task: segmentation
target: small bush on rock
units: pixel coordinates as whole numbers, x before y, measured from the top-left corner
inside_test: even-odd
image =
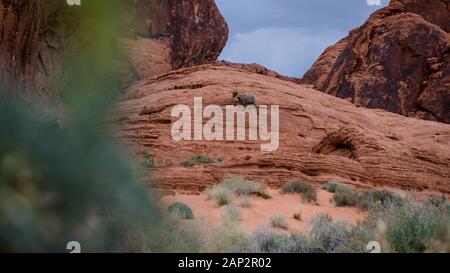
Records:
[[[316,190],[313,185],[303,182],[297,180],[293,180],[288,182],[282,186],[281,191],[282,194],[293,193],[299,193],[304,200],[308,202],[315,201],[317,200],[317,194]]]
[[[345,184],[337,182],[328,182],[328,183],[322,186],[322,190],[323,189],[331,193],[335,193],[338,190],[342,190],[340,191],[347,190],[351,190],[351,187]]]
[[[212,188],[213,189],[208,189],[206,192],[208,199],[211,199],[215,201],[218,206],[222,206],[231,204],[233,200],[233,192],[226,188],[222,186],[219,185]]]
[[[336,190],[334,196],[333,194],[332,200],[337,207],[354,206],[356,206],[359,200],[359,195],[351,189],[349,188],[341,188],[343,189],[338,189]]]
[[[269,220],[271,226],[275,228],[287,229],[288,227],[288,223],[287,219],[284,215],[280,214],[274,214],[276,215],[272,215]]]
[[[390,204],[394,203],[395,204],[402,204],[404,201],[401,197],[394,193],[384,190],[370,190],[372,191],[367,191],[362,193],[359,198],[358,204],[358,208],[362,210],[367,210],[372,206],[377,203],[381,203],[382,205],[390,203]]]

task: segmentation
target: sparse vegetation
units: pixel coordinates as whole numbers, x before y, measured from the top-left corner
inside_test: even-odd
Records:
[[[221,184],[215,185],[213,188],[206,190],[206,194],[208,197],[208,199],[213,199],[220,206],[231,204],[234,196],[247,197],[251,195],[255,195],[267,199],[271,196],[267,194],[265,185],[257,182],[246,180],[239,177],[224,180]]]
[[[426,201],[425,204],[436,207],[436,208],[440,208],[444,207],[449,204],[448,203],[446,198],[445,195],[438,196],[434,195],[430,195]]]
[[[358,208],[362,210],[366,210],[370,209],[370,207],[377,203],[381,203],[382,205],[390,203],[398,204],[402,204],[404,201],[401,197],[394,193],[384,190],[370,190],[372,191],[367,191],[362,193],[359,198],[358,204]]]
[[[351,187],[348,185],[342,183],[336,182],[329,182],[322,186],[322,190],[323,189],[331,193],[336,193],[337,190],[341,190],[342,191],[347,190],[351,190]]]
[[[313,227],[311,233],[307,235],[299,234],[295,234],[289,235],[281,234],[266,228],[261,228],[257,230],[245,241],[250,245],[244,249],[250,249],[254,252],[259,253],[319,253],[342,252],[365,252],[366,243],[371,240],[370,234],[360,227],[350,227],[343,223],[339,222],[335,222],[326,215],[319,215],[312,220]]]
[[[234,177],[236,178],[225,179],[221,185],[226,188],[227,188],[232,191],[235,195],[244,196],[253,195],[257,195],[265,191],[265,187],[263,184],[256,182],[248,180],[246,180],[240,177]]]
[[[259,191],[257,195],[262,198],[268,200],[266,199],[270,199],[272,198],[270,194],[268,193],[266,188],[262,189],[260,192]]]
[[[203,237],[202,241],[203,245],[202,252],[225,253],[253,252],[254,251],[251,247],[252,244],[247,233],[238,221],[233,221],[233,219],[229,217],[222,216],[222,221],[221,225],[216,228],[210,233]]]
[[[352,228],[341,222],[335,222],[327,214],[322,214],[313,218],[311,222],[312,226],[311,235],[310,239],[313,243],[315,252],[324,253],[341,252],[363,251],[368,241],[360,239],[360,233],[352,232]],[[356,244],[351,247],[348,246],[352,243]]]
[[[240,202],[240,206],[246,208],[248,208],[252,206],[251,199],[247,196],[243,196],[242,198],[241,196]]]
[[[188,160],[182,162],[181,165],[183,167],[188,168],[193,167],[197,165],[212,164],[216,163],[219,161],[200,155],[192,157]]]
[[[267,228],[260,228],[250,235],[250,239],[248,241],[253,252],[260,253],[305,253],[309,252],[310,246],[308,237],[304,235],[293,235],[289,236],[275,232]]]
[[[181,218],[182,219],[194,219],[194,217],[192,209],[184,203],[176,202],[174,203],[173,203],[168,207],[168,211],[171,213],[175,214]]]
[[[221,218],[221,225],[216,228],[210,233],[203,237],[202,244],[203,242],[203,247],[202,252],[225,253],[253,252],[249,236],[239,222],[241,215],[239,208],[233,205],[229,205],[224,211]]]
[[[285,216],[281,214],[275,214],[271,216],[269,220],[270,225],[275,228],[286,229],[288,228],[288,222],[286,216]]]
[[[231,204],[233,200],[233,192],[227,188],[220,185],[218,185],[210,189],[206,190],[206,194],[208,198],[214,200],[218,206],[222,206]]]
[[[360,198],[358,193],[353,191],[351,188],[347,188],[343,187],[345,188],[337,188],[332,198],[333,203],[338,207],[352,206],[356,206],[358,203]]]
[[[367,191],[359,193],[346,186],[347,185],[342,186],[334,185],[334,184],[330,186],[329,185],[328,189],[335,192],[332,198],[332,202],[338,207],[353,206],[357,206],[361,210],[368,210],[375,204],[379,203],[383,204],[392,203],[400,204],[404,202],[403,198],[391,192],[384,190],[375,190]]]
[[[236,222],[240,221],[241,217],[241,213],[240,208],[232,204],[226,207],[222,215],[222,221],[225,222]]]
[[[306,202],[316,201],[317,199],[317,192],[314,186],[308,183],[302,182],[297,180],[293,180],[288,182],[282,186],[281,191],[282,194],[293,193],[299,193],[303,200],[308,201]]]
[[[146,168],[151,169],[156,168],[156,163],[154,161],[154,156],[151,154],[147,152],[145,152],[143,158],[144,156],[143,162],[142,164],[144,168]]]
[[[426,202],[422,204],[411,203],[406,200],[402,203],[394,202],[376,202],[369,208],[369,212],[365,221],[352,226],[342,222],[335,221],[327,214],[319,214],[311,220],[312,227],[310,233],[305,235],[297,234],[288,235],[279,233],[268,228],[260,228],[250,234],[245,233],[239,225],[236,217],[223,217],[224,224],[216,230],[208,240],[208,251],[233,252],[270,253],[358,253],[367,252],[367,243],[371,241],[378,241],[382,243],[382,252],[447,252],[450,247],[450,210],[445,206],[438,207]],[[271,228],[288,229],[287,218],[278,214],[272,216],[269,221]],[[235,210],[230,205],[231,211]]]
[[[395,252],[407,253],[414,252],[425,252],[430,245],[436,246],[436,242],[440,242],[449,245],[445,240],[445,235],[450,229],[450,210],[447,208],[438,208],[431,204],[418,204],[405,201],[402,203],[395,202],[384,203],[378,202],[371,207],[367,219],[367,224],[368,228],[372,228],[379,223],[383,223],[383,228],[377,231],[382,240],[387,242],[390,251]]]

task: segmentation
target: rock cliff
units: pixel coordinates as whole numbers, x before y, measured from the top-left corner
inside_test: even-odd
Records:
[[[324,183],[330,180],[337,180],[365,188],[386,186],[411,190],[436,190],[450,194],[450,125],[410,118],[380,110],[361,108],[346,101],[293,82],[224,65],[210,64],[176,71],[137,83],[128,90],[112,114],[112,118],[117,124],[116,133],[122,141],[137,157],[137,162],[142,162],[145,155],[152,154],[156,169],[145,169],[155,187],[171,190],[197,192],[227,177],[240,176],[264,182],[274,187],[278,187],[290,179],[296,178],[316,183]],[[194,97],[202,97],[204,106],[213,104],[223,108],[233,103],[232,94],[236,89],[256,96],[259,105],[280,105],[280,145],[277,151],[269,153],[260,152],[260,141],[176,141],[172,139],[171,128],[177,118],[171,117],[171,109],[177,104],[186,104],[192,108]],[[199,155],[215,159],[217,163],[186,168],[180,165],[184,161]]]
[[[303,83],[313,84],[315,88],[334,96],[351,100],[357,105],[370,108],[379,108],[407,116],[450,123],[450,0],[432,0],[428,1],[414,0],[392,0],[389,6],[376,12],[360,27],[350,32],[349,36],[327,49],[302,79]]]

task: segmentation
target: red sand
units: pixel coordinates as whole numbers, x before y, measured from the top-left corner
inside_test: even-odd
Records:
[[[350,224],[354,224],[359,220],[364,220],[365,214],[352,207],[337,208],[330,201],[332,194],[322,190],[318,190],[318,198],[317,203],[309,203],[303,202],[298,194],[292,194],[282,195],[276,190],[269,190],[269,194],[273,197],[267,200],[254,196],[250,197],[251,201],[251,207],[247,208],[241,207],[239,197],[234,198],[234,204],[239,206],[242,214],[241,221],[244,228],[249,232],[253,231],[262,226],[270,226],[269,219],[272,215],[277,214],[285,215],[288,220],[289,226],[288,231],[292,233],[299,232],[307,232],[310,226],[309,222],[315,216],[319,214],[326,213],[335,220],[346,222]],[[198,195],[184,195],[178,194],[174,196],[167,196],[163,198],[163,203],[167,205],[173,202],[183,202],[192,208],[197,223],[205,230],[210,230],[218,226],[221,222],[221,216],[224,210],[225,206],[219,208],[214,201],[208,200],[204,194]],[[295,220],[292,215],[299,212],[302,214],[302,221]]]

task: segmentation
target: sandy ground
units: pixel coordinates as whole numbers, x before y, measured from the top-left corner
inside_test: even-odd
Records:
[[[352,207],[337,208],[330,201],[332,194],[322,190],[318,190],[318,198],[316,203],[307,203],[303,202],[298,194],[290,194],[282,195],[276,190],[270,190],[268,191],[272,198],[267,200],[254,196],[250,197],[251,201],[251,207],[245,208],[240,205],[239,197],[236,197],[233,203],[240,207],[242,216],[241,221],[242,225],[247,231],[251,232],[262,226],[269,226],[269,220],[272,215],[277,214],[281,214],[287,217],[289,223],[288,232],[295,233],[299,232],[303,233],[308,232],[310,225],[310,221],[315,215],[326,213],[335,220],[345,222],[350,224],[354,224],[359,220],[364,220],[365,214]],[[225,206],[219,208],[213,200],[208,200],[204,194],[198,195],[191,195],[177,194],[174,196],[167,196],[162,199],[163,203],[167,206],[174,202],[182,202],[191,207],[194,213],[195,221],[205,230],[210,230],[216,227],[221,223],[221,219]],[[294,214],[301,212],[303,220],[299,221],[293,218]]]

